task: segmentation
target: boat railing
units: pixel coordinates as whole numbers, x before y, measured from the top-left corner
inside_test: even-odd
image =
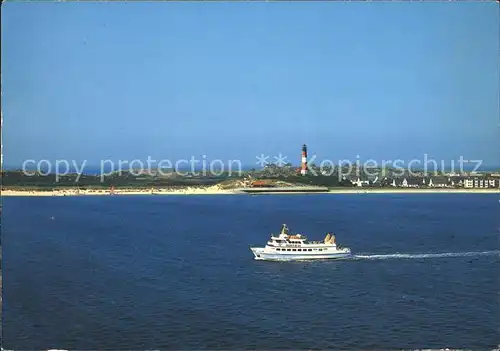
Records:
[[[325,245],[324,241],[313,241],[303,240],[299,242],[289,242],[291,241],[285,242],[278,242],[277,240],[281,240],[283,239],[275,238],[273,238],[267,242],[270,244],[274,246],[285,247],[300,247],[303,245]]]

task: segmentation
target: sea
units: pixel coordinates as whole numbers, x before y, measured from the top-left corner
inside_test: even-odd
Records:
[[[422,194],[195,195],[163,196],[159,195],[64,197],[7,197],[3,199],[2,239],[3,249],[3,350],[40,350],[55,349],[78,350],[316,350],[376,350],[429,348],[494,349],[500,342],[499,271],[499,200],[496,194]],[[314,240],[322,240],[327,232],[332,231],[340,244],[351,248],[354,255],[351,259],[290,262],[255,261],[249,246],[265,244],[271,233],[277,233],[283,223]]]

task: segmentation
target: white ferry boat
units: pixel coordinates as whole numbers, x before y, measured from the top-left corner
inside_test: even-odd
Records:
[[[250,248],[254,255],[256,260],[298,260],[321,259],[327,259],[344,258],[351,255],[351,250],[348,248],[344,248],[336,244],[336,236],[328,232],[323,241],[308,241],[306,236],[299,234],[291,234],[286,224],[283,224],[279,236],[271,235],[271,239],[267,243],[265,247],[252,247]]]

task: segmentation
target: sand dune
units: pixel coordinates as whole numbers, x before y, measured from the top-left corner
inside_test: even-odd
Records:
[[[230,194],[234,192],[220,189],[216,186],[212,186],[210,187],[190,187],[179,189],[161,189],[161,188],[152,190],[150,189],[115,189],[112,195],[181,195],[204,194]],[[6,189],[2,191],[2,196],[84,196],[107,195],[111,195],[110,190],[101,189],[97,190],[57,189],[47,191],[37,190],[12,190]]]
[[[113,195],[197,195],[208,194],[212,195],[219,194],[233,194],[240,193],[236,190],[226,189],[222,189],[217,185],[205,187],[188,187],[180,189],[165,188],[147,189],[116,189]],[[496,188],[482,189],[451,189],[447,188],[439,189],[425,189],[391,188],[348,188],[342,189],[332,189],[327,193],[332,194],[357,194],[380,193],[496,193],[500,194],[500,189]],[[83,196],[110,195],[110,189],[89,190],[67,189],[56,189],[47,191],[39,190],[16,190],[4,189],[1,194],[4,196]]]

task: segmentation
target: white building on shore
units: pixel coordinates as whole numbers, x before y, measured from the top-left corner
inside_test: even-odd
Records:
[[[468,178],[464,180],[464,187],[467,188],[500,188],[500,181],[499,179],[477,178]]]

